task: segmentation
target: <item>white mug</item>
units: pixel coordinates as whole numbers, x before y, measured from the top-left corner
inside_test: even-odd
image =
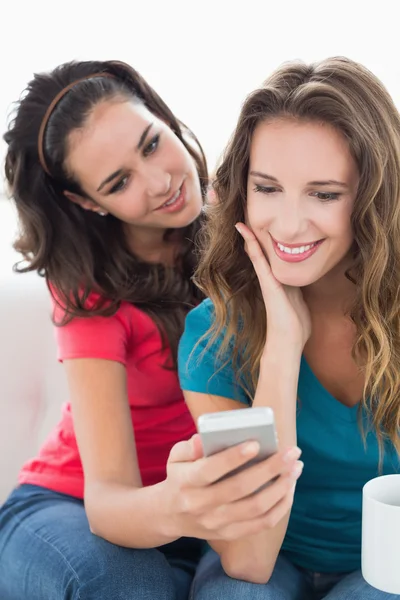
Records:
[[[363,489],[362,542],[362,573],[365,580],[372,586],[382,591],[392,594],[400,594],[400,475],[395,474],[378,477],[367,482]]]

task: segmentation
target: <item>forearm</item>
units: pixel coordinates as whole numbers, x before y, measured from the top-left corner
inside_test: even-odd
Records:
[[[163,483],[147,487],[137,488],[111,483],[98,483],[86,487],[85,494],[85,506],[90,526],[93,533],[117,545],[135,548],[153,548],[175,540],[179,535],[174,536],[171,531],[171,519],[165,508],[165,495],[163,491]]]
[[[290,349],[271,343],[265,350],[260,367],[260,374],[253,406],[267,406],[272,408],[274,412],[280,450],[296,445],[296,409],[297,389],[301,352],[294,348]],[[266,583],[271,575],[285,536],[290,512],[274,527],[263,531],[255,535],[232,542],[209,542],[220,555],[222,564],[227,574],[235,578],[247,580],[259,583]]]
[[[220,541],[209,541],[210,546],[220,555],[222,567],[229,576],[236,579],[262,584],[267,583],[274,569],[275,563],[284,539],[289,518],[289,514],[277,524],[275,528],[232,542]]]
[[[296,426],[297,394],[298,381],[301,357],[301,349],[294,347],[285,347],[284,342],[276,343],[272,341],[267,344],[261,360],[259,379],[254,399],[253,406],[267,406],[273,409],[279,446],[280,450],[296,445],[297,441]]]

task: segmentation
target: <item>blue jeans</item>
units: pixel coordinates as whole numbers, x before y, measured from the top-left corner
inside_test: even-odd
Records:
[[[38,486],[22,485],[13,492],[0,510],[0,600],[187,600],[195,569],[202,553],[203,543],[189,538],[184,538],[156,549],[130,549],[115,545],[91,533],[82,501]]]
[[[229,578],[223,571],[219,557],[214,551],[210,551],[203,558],[198,567],[191,591],[191,600],[336,600],[391,600],[400,599],[400,596],[384,593],[368,585],[363,578],[360,571],[344,574],[326,574],[314,573],[296,567],[283,555],[279,555],[274,571],[268,584],[254,584]]]

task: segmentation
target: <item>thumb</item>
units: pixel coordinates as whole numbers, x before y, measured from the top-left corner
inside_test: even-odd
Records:
[[[199,434],[195,434],[191,439],[191,442],[193,450],[193,460],[197,460],[204,457],[204,453],[202,444],[201,439]]]
[[[172,447],[169,457],[168,461],[169,463],[192,462],[204,456],[200,436],[196,434],[189,440],[179,442]]]

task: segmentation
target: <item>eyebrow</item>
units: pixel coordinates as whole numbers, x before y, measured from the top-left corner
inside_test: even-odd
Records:
[[[333,180],[319,181],[312,181],[308,183],[308,185],[319,186],[323,186],[336,185],[344,188],[348,188],[348,184],[335,180],[331,179]]]
[[[311,181],[306,185],[319,186],[323,186],[336,185],[344,188],[348,188],[348,184],[338,181],[339,180],[329,179],[331,180]],[[274,177],[270,175],[257,171],[250,171],[250,175],[258,177],[272,181],[278,183],[278,180]]]
[[[97,192],[100,192],[106,184],[110,183],[110,182],[123,173],[123,169],[118,169],[118,170],[114,172],[110,175],[104,180],[103,181],[97,189]],[[146,139],[149,132],[153,125],[153,123],[150,123],[145,129],[143,132],[135,149],[137,151],[139,151],[142,147]]]
[[[153,125],[153,123],[150,123],[145,129],[143,132],[137,145],[136,148],[137,151],[140,150],[143,145],[148,134]]]

